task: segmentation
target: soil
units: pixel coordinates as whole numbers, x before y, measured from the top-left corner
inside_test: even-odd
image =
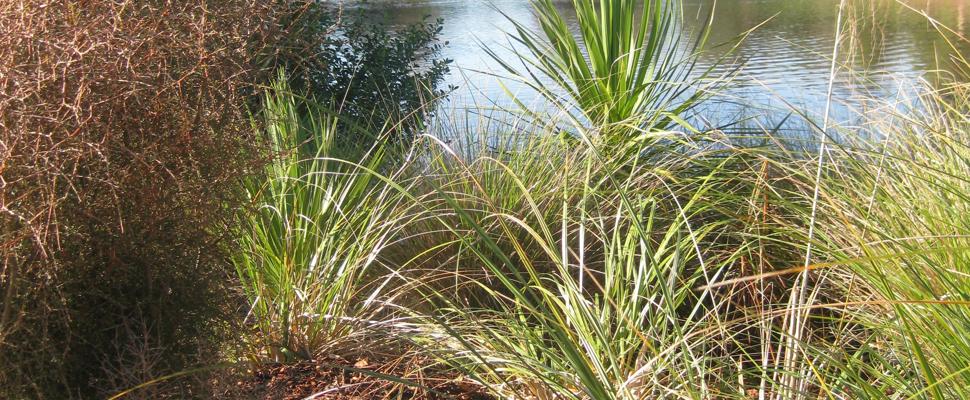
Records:
[[[429,367],[430,362],[416,357],[387,360],[371,360],[364,358],[349,360],[338,357],[329,357],[322,360],[307,361],[291,364],[269,364],[246,372],[231,389],[226,390],[222,397],[226,399],[300,400],[323,399],[351,400],[392,399],[429,400],[445,399],[468,400],[496,400],[493,396],[487,394],[483,387],[455,373]]]

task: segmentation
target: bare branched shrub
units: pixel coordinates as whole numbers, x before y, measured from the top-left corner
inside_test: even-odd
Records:
[[[219,252],[220,228],[232,213],[237,178],[252,167],[251,129],[244,105],[256,82],[273,67],[290,20],[302,10],[300,1],[276,0],[85,0],[9,0],[0,2],[0,291],[0,363],[9,367],[0,372],[0,397],[63,398],[100,396],[117,389],[105,372],[124,367],[107,365],[119,357],[111,351],[139,341],[127,336],[140,331],[153,342],[140,344],[152,352],[153,373],[172,372],[192,365],[219,328],[212,317],[222,311],[225,257]],[[126,326],[145,326],[134,331]]]

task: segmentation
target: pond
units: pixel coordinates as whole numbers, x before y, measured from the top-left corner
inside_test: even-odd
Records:
[[[839,0],[686,0],[684,4],[685,30],[699,32],[705,18],[713,12],[713,22],[709,44],[730,43],[740,34],[759,25],[716,70],[721,72],[741,66],[736,78],[715,100],[705,106],[705,124],[714,125],[748,116],[780,116],[792,106],[817,117],[824,108],[829,80],[830,60],[835,37]],[[915,10],[923,11],[965,37],[970,29],[970,0],[921,0],[908,2],[909,8],[890,0],[851,1],[846,13],[853,18],[858,40],[844,46],[843,53],[850,51],[855,55],[848,64],[840,65],[834,87],[833,118],[844,122],[866,105],[857,100],[862,95],[892,101],[896,96],[946,59],[946,45],[929,21]],[[510,57],[508,33],[512,30],[511,18],[532,27],[537,26],[528,0],[410,0],[369,2],[374,18],[385,18],[392,26],[419,22],[427,16],[444,20],[442,36],[448,43],[443,55],[455,61],[448,82],[461,88],[451,96],[451,106],[481,105],[485,97],[501,103],[508,98],[497,78],[487,72],[503,73],[482,49],[482,45],[499,50],[499,54]],[[698,70],[703,70],[722,57],[726,45],[703,54]],[[508,84],[512,91],[525,100],[535,97],[520,85]],[[564,14],[570,16],[569,1],[561,1]],[[965,55],[968,48],[960,45]]]

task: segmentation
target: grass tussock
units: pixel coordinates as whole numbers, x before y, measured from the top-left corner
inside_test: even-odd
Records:
[[[373,324],[379,307],[372,303],[388,282],[370,281],[390,269],[381,255],[399,230],[400,220],[408,217],[401,207],[402,195],[387,178],[380,175],[387,155],[382,141],[353,161],[344,160],[348,152],[359,153],[356,147],[341,149],[336,139],[337,121],[325,114],[303,113],[283,82],[263,99],[264,127],[270,148],[280,156],[265,166],[265,171],[245,183],[252,211],[238,226],[240,251],[232,259],[249,303],[247,317],[258,331],[252,352],[266,355],[277,361],[313,358],[325,354],[335,342],[360,334]]]

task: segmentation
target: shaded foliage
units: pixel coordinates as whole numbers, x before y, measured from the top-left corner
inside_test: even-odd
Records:
[[[378,20],[367,8],[350,11],[336,10],[322,4],[316,4],[307,10],[297,29],[305,37],[320,37],[324,39],[312,43],[323,43],[308,56],[295,54],[276,60],[290,75],[290,85],[296,93],[304,93],[333,108],[340,118],[341,141],[359,145],[372,143],[373,131],[393,131],[398,138],[406,140],[418,129],[423,119],[432,113],[427,105],[446,95],[446,90],[440,87],[444,77],[448,73],[451,60],[441,57],[440,51],[447,43],[441,41],[442,20],[428,21],[402,27],[393,27],[371,21]]]

